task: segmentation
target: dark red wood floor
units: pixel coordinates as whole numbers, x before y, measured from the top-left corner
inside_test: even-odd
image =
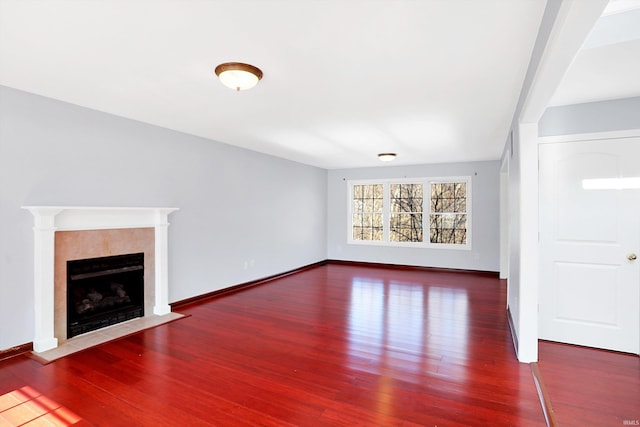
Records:
[[[562,426],[617,426],[640,425],[640,360],[638,356],[570,345],[541,341],[539,345],[539,368],[546,386],[557,421]]]
[[[120,426],[276,425],[323,426],[373,425],[378,426],[544,426],[544,420],[529,367],[516,361],[506,320],[504,283],[487,274],[411,271],[329,264],[229,295],[177,309],[189,317],[72,355],[44,366],[22,355],[0,363],[0,417],[18,417],[15,401],[30,401],[21,412],[54,411],[60,426],[81,418],[85,425]]]

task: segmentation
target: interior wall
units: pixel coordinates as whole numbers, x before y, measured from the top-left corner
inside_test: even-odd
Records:
[[[564,74],[564,69],[556,62],[559,58],[562,64],[563,56],[556,56],[553,61],[545,56],[550,40],[562,39],[555,29],[560,27],[572,5],[561,0],[548,0],[539,30],[503,151],[502,161],[509,161],[508,174],[503,185],[508,188],[507,205],[505,209],[508,214],[504,218],[508,235],[507,246],[502,248],[509,253],[501,255],[507,259],[508,307],[513,323],[518,360],[525,363],[536,362],[538,355],[537,317],[538,262],[535,242],[538,233],[537,216],[537,122],[555,87],[551,88],[546,82]]]
[[[551,136],[594,133],[640,129],[640,97],[631,97],[612,100],[554,107],[547,108],[539,122],[538,135],[542,137]]]
[[[503,161],[509,161],[506,192],[508,190],[506,212],[503,220],[508,234],[508,242],[504,249],[508,252],[504,255],[508,263],[508,294],[507,306],[510,312],[514,328],[512,332],[517,340],[521,339],[520,311],[521,292],[520,279],[520,226],[519,207],[521,194],[520,175],[520,136],[517,126],[513,126],[503,156]]]
[[[537,197],[538,193],[537,170],[537,124],[518,124],[514,123],[503,154],[503,161],[508,161],[509,165],[506,181],[508,194],[505,218],[508,236],[506,257],[508,261],[508,299],[507,304],[513,323],[515,339],[518,345],[517,350],[518,359],[522,362],[528,363],[537,361],[538,347],[538,317],[537,313],[538,297],[538,255],[537,251],[538,221]]]
[[[499,203],[500,161],[485,161],[479,162],[351,169],[329,170],[328,175],[328,228],[327,249],[328,259],[405,265],[499,272]],[[424,177],[445,177],[448,176],[472,176],[472,250],[420,248],[410,247],[371,246],[347,243],[348,235],[348,180]]]
[[[33,205],[176,207],[181,209],[169,216],[169,301],[176,301],[293,269],[326,259],[326,241],[317,237],[326,235],[327,171],[320,169],[95,111],[0,86],[0,350],[33,341],[33,216],[20,206]]]

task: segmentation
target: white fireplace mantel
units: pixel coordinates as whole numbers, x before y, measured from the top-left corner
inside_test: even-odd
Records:
[[[22,208],[28,210],[34,215],[34,256],[35,316],[34,351],[41,352],[57,347],[58,341],[54,334],[54,255],[55,245],[54,232],[59,231],[112,229],[153,227],[155,231],[155,303],[153,311],[156,315],[168,314],[171,310],[168,301],[168,215],[179,209],[175,208],[107,207],[32,206],[25,206]]]

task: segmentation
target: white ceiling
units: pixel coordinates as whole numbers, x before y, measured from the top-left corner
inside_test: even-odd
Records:
[[[0,0],[0,84],[159,126],[325,168],[379,166],[377,152],[398,152],[394,165],[499,159],[504,144],[546,2],[540,0],[289,0]],[[221,85],[212,71],[217,64],[230,61],[248,62],[261,68],[265,76],[255,89],[237,93]],[[571,97],[558,94],[557,104]]]
[[[622,98],[640,95],[640,0],[611,0],[603,15],[594,27],[568,70],[550,102],[551,106],[574,104]]]

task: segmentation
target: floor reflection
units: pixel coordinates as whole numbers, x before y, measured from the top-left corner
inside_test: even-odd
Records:
[[[442,348],[443,355],[451,357],[462,363],[468,359],[468,348],[469,344],[468,333],[469,324],[468,297],[466,289],[431,286],[428,292],[428,319],[427,324],[428,332],[427,347]]]
[[[352,282],[348,322],[350,368],[381,375],[387,375],[413,381],[417,378],[414,374],[422,372],[437,372],[445,362],[448,370],[455,370],[458,377],[463,381],[466,377],[464,364],[455,364],[468,358],[468,327],[469,319],[467,290],[463,289],[423,285],[425,284],[364,278],[354,278]]]
[[[421,371],[424,361],[421,356],[424,343],[424,293],[422,285],[410,283],[361,278],[356,278],[352,281],[349,317],[349,353],[353,361],[352,368],[380,374],[389,369],[410,373]]]
[[[352,281],[349,317],[349,342],[350,354],[356,358],[367,355],[379,362],[382,355],[384,336],[385,309],[384,292],[384,282],[381,280],[356,278]]]

